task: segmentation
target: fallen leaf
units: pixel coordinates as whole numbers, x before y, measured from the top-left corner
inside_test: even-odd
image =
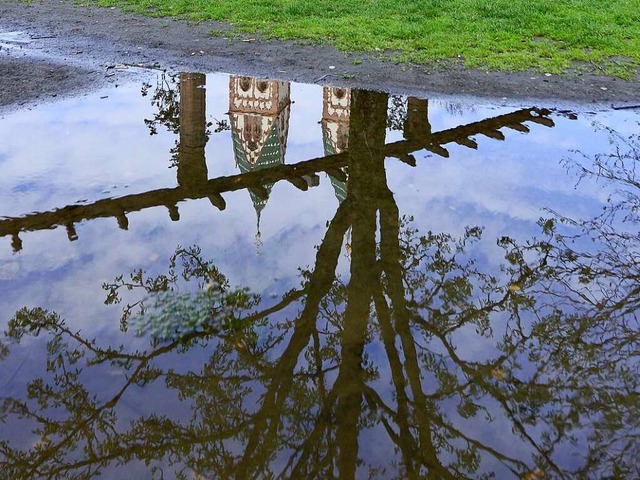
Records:
[[[543,479],[545,476],[541,469],[537,468],[537,469],[531,472],[526,473],[523,478],[523,480],[536,480]]]

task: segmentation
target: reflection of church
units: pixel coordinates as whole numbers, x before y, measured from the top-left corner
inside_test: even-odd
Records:
[[[341,153],[348,150],[350,109],[351,103],[351,94],[350,89],[345,88],[327,87],[323,87],[323,112],[321,124],[322,128],[324,151],[326,156]],[[333,175],[329,175],[333,187],[337,198],[341,203],[346,197],[346,181]],[[346,174],[346,168],[343,168]]]
[[[250,77],[231,76],[229,88],[229,112],[235,160],[242,173],[251,172],[284,164],[290,113],[290,86],[289,82],[263,80]],[[251,197],[259,219],[260,215],[266,204],[273,184],[269,184],[260,189],[253,188],[249,189]]]

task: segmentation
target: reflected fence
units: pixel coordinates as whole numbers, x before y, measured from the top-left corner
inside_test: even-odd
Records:
[[[322,135],[325,156],[285,165],[291,106],[289,82],[258,79],[250,77],[231,76],[229,82],[229,115],[234,158],[240,174],[209,179],[204,150],[208,139],[205,91],[206,75],[197,73],[181,73],[179,85],[179,108],[173,107],[171,114],[180,138],[174,151],[177,168],[177,186],[114,198],[103,199],[87,204],[73,204],[47,211],[0,219],[0,237],[10,236],[14,253],[23,249],[21,233],[64,227],[70,241],[78,240],[75,224],[94,219],[113,217],[120,228],[126,230],[130,224],[127,214],[155,207],[166,207],[172,221],[180,220],[178,204],[188,200],[207,198],[220,211],[227,207],[223,194],[240,190],[248,190],[259,218],[273,185],[284,180],[304,191],[319,184],[318,174],[324,172],[329,176],[337,197],[341,201],[345,198],[349,159],[349,123],[353,88],[323,87]],[[479,148],[473,137],[479,135],[501,141],[506,139],[501,129],[506,128],[525,133],[530,131],[530,123],[553,128],[552,110],[532,107],[435,132],[431,128],[428,113],[428,100],[408,97],[401,122],[404,140],[384,144],[383,153],[386,158],[394,158],[413,167],[417,165],[415,152],[425,150],[441,157],[450,157],[446,144],[456,144],[472,149]]]

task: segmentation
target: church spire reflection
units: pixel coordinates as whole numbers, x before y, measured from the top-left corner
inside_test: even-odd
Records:
[[[242,173],[253,172],[284,164],[286,151],[290,112],[290,84],[286,82],[258,79],[251,77],[230,76],[229,85],[229,112],[235,160],[238,167]],[[261,213],[268,200],[273,184],[266,184],[249,190],[258,220],[258,235]]]

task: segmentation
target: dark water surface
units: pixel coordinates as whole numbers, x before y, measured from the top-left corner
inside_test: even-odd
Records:
[[[4,331],[0,353],[0,479],[181,478],[193,479],[310,478],[638,478],[640,461],[639,207],[640,116],[637,111],[567,112],[548,106],[519,106],[469,100],[427,100],[372,92],[196,73],[152,76],[144,85],[132,84],[7,115],[0,122],[0,330]]]

